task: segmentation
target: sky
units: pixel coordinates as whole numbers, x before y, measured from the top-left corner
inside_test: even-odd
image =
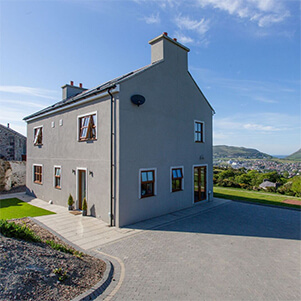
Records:
[[[0,0],[0,123],[5,125],[9,122],[11,128],[26,135],[26,124],[22,119],[26,116],[54,103],[61,100],[62,92],[61,87],[73,80],[75,85],[82,83],[85,88],[92,88],[116,77],[150,64],[150,46],[147,42],[165,32],[190,49],[188,60],[189,70],[202,91],[216,112],[213,118],[214,125],[213,138],[214,145],[229,145],[255,148],[263,152],[274,155],[288,155],[298,150],[301,143],[300,118],[301,114],[300,97],[300,1],[296,0],[109,0],[38,0],[34,1],[20,0]]]

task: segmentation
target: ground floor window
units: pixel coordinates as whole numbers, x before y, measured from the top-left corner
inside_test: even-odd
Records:
[[[183,178],[183,168],[181,167],[179,168],[172,168],[171,173],[172,188],[172,192],[180,191],[183,190],[183,184],[182,186]]]
[[[54,187],[58,189],[62,188],[61,187],[61,167],[58,166],[54,168]]]
[[[42,165],[34,165],[33,168],[33,179],[34,183],[41,184],[42,184]]]
[[[151,170],[141,170],[140,173],[140,197],[142,198],[152,196],[156,195],[155,194],[155,170],[153,169],[149,169]]]

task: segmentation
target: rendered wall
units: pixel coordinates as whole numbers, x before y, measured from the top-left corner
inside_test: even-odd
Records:
[[[27,152],[27,178],[26,180],[28,192],[46,201],[52,200],[56,204],[62,205],[67,207],[67,200],[70,192],[76,201],[77,195],[77,184],[78,168],[85,168],[87,171],[87,193],[88,213],[109,222],[108,216],[110,197],[110,179],[109,175],[110,169],[110,99],[106,98],[61,112],[28,123],[27,131],[28,135]],[[79,115],[84,115],[92,112],[97,112],[97,140],[92,142],[78,142],[78,129],[77,120]],[[33,164],[43,164],[43,184],[41,185],[33,182]],[[43,126],[43,146],[34,146],[34,127]],[[61,166],[61,189],[54,188],[54,166]],[[62,120],[62,126],[60,126],[60,120]]]
[[[207,191],[212,191],[212,110],[190,76],[185,66],[183,57],[180,57],[177,65],[177,59],[171,60],[165,60],[133,78],[122,83],[120,87],[120,156],[119,199],[119,226],[122,226],[194,205],[193,194],[193,165],[207,165]],[[139,172],[140,168],[157,168],[157,195],[145,198],[139,198]],[[170,167],[184,166],[184,191],[170,192]],[[204,121],[205,125],[205,143],[194,143],[194,120]],[[131,103],[130,98],[132,94],[140,94],[144,96],[146,101],[143,105],[138,107]],[[200,159],[201,155],[205,159]]]

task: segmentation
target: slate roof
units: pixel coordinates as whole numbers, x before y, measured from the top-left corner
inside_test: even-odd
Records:
[[[156,62],[126,74],[109,81],[98,86],[94,88],[86,90],[83,92],[77,95],[58,102],[39,111],[23,118],[23,120],[27,120],[52,111],[57,109],[79,101],[85,98],[87,98],[91,96],[96,95],[109,89],[110,88],[114,88],[115,86],[123,81],[128,79],[154,66],[161,62],[163,60]]]
[[[25,136],[9,127],[5,126],[1,124],[0,125],[0,132],[1,130],[2,129],[8,131],[15,135],[19,136],[19,137],[24,139],[26,140],[27,138]]]

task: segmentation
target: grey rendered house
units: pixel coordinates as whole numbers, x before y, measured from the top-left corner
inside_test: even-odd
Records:
[[[89,90],[72,84],[63,86],[63,99],[52,106],[26,117],[28,138],[27,149],[27,192],[38,197],[67,207],[67,196],[71,193],[76,201],[74,206],[81,210],[84,196],[88,204],[88,214],[98,217],[111,224],[119,227],[202,203],[212,197],[213,186],[212,149],[212,118],[214,111],[188,71],[187,56],[189,49],[164,33],[150,41],[151,49],[151,64]]]

